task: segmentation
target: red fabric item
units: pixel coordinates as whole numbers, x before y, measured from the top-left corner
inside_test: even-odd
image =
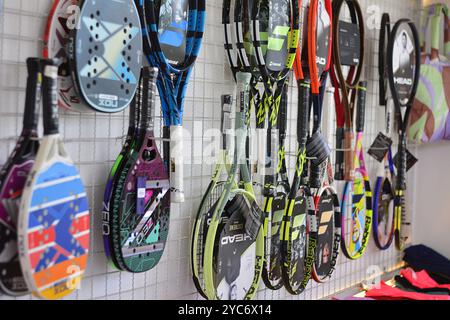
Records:
[[[382,281],[380,284],[379,288],[374,288],[366,292],[366,297],[368,297],[380,300],[431,300],[450,300],[450,296],[442,295],[435,295],[420,293],[403,291],[397,288],[392,287],[388,285]]]
[[[435,280],[430,277],[426,270],[421,270],[423,271],[416,272],[410,268],[406,268],[408,269],[402,269],[400,272],[401,275],[413,285],[421,289],[438,288],[450,289],[450,284],[438,284]]]

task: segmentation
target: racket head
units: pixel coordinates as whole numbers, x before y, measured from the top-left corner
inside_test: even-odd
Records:
[[[394,226],[395,221],[394,217],[395,211],[395,204],[394,200],[395,196],[394,189],[390,178],[386,176],[384,177],[377,177],[375,185],[373,203],[373,228],[374,240],[377,248],[381,250],[387,250],[392,243],[394,236]]]
[[[24,115],[23,122],[23,129],[17,141],[13,151],[0,171],[0,287],[0,291],[12,296],[19,296],[29,292],[21,270],[18,254],[17,232],[18,216],[21,197],[28,176],[31,171],[39,146],[39,142],[37,138],[38,103],[41,101],[41,86],[42,78],[39,58],[27,58],[27,68],[28,72]]]
[[[379,39],[378,67],[379,79],[379,102],[380,106],[387,106],[387,92],[389,84],[388,82],[387,67],[386,63],[387,57],[387,49],[390,38],[391,32],[390,17],[388,13],[383,13],[381,20],[380,32]]]
[[[300,27],[299,10],[299,0],[278,0],[272,1],[262,0],[253,1],[253,8],[251,14],[252,26],[252,30],[251,34],[256,56],[256,60],[262,77],[264,82],[273,81],[277,81],[285,78],[292,68],[294,63],[299,40]],[[267,48],[264,47],[267,41]]]
[[[350,24],[356,24],[357,26],[358,35],[359,39],[364,39],[365,31],[364,24],[364,20],[361,8],[357,0],[340,0],[333,2],[333,30],[335,30],[333,39],[333,47],[332,51],[333,59],[333,63],[335,70],[336,77],[341,86],[346,86],[341,89],[352,89],[358,86],[364,63],[364,45],[363,41],[359,41],[357,59],[354,57],[350,63],[347,63],[347,77],[344,76],[343,64],[341,50],[342,41],[340,36],[341,30],[341,22],[340,18],[342,12],[346,12],[343,7],[344,3],[349,10],[350,20]]]
[[[301,187],[297,191],[295,199],[289,201],[287,209],[287,215],[288,219],[285,228],[284,235],[286,243],[284,256],[285,255],[283,267],[283,279],[286,290],[294,295],[298,295],[304,291],[311,278],[314,259],[317,242],[317,231],[316,212],[314,202],[314,198],[307,187]]]
[[[256,240],[252,239],[245,231],[245,221],[243,210],[250,210],[251,202],[254,202],[254,197],[248,197],[248,192],[241,190],[233,190],[234,195],[225,207],[216,236],[216,248],[214,254],[214,259],[215,263],[214,270],[214,284],[217,298],[221,300],[248,300],[252,299],[257,290],[261,272],[264,249],[263,232],[263,228],[260,228]]]
[[[114,113],[122,111],[129,106],[136,91],[139,81],[139,76],[142,64],[142,54],[143,48],[141,28],[139,14],[133,1],[120,2],[104,0],[80,2],[81,8],[79,17],[78,28],[71,29],[68,50],[73,81],[82,100],[93,110],[105,113]]]
[[[320,190],[319,190],[315,198],[317,225],[317,248],[316,248],[312,274],[315,281],[319,283],[323,283],[329,280],[335,268],[340,249],[341,235],[340,207],[337,192],[332,186],[326,186]]]
[[[67,50],[67,46],[69,39],[70,29],[74,27],[76,23],[73,17],[75,16],[79,1],[77,0],[56,0],[53,4],[48,17],[44,37],[43,58],[57,58],[61,60],[61,64],[58,71],[58,105],[67,110],[75,112],[92,112],[93,110],[86,106],[79,96],[71,73]]]
[[[318,95],[320,86],[325,74],[329,70],[331,61],[333,25],[332,24],[332,8],[331,1],[327,0],[311,0],[308,15],[308,62],[311,81],[311,86],[312,94]]]
[[[221,195],[225,187],[226,181],[218,181],[216,180],[220,175],[223,170],[223,165],[219,164],[216,168],[216,172],[218,176],[214,175],[203,197],[199,208],[197,212],[197,215],[191,239],[191,265],[193,276],[193,281],[196,288],[200,295],[206,299],[207,298],[203,273],[203,257],[208,229],[210,220]]]
[[[406,128],[410,112],[417,90],[419,81],[421,60],[419,40],[417,30],[413,22],[408,19],[400,19],[394,26],[391,35],[387,50],[387,71],[389,82],[389,86],[399,120],[399,130],[404,133]],[[405,112],[401,112],[402,107],[406,107]]]
[[[354,180],[345,183],[341,204],[341,244],[342,250],[345,256],[350,259],[359,259],[363,254],[367,246],[372,226],[372,204],[370,182],[365,167],[357,167],[355,170],[355,176]]]
[[[268,259],[266,259],[262,274],[262,278],[267,288],[274,290],[280,289],[283,285],[282,270],[283,258],[282,254],[283,250],[282,246],[283,244],[282,240],[283,236],[283,219],[287,204],[287,195],[289,191],[289,186],[282,182],[277,185],[276,191],[271,203],[270,240],[270,252],[268,252]]]

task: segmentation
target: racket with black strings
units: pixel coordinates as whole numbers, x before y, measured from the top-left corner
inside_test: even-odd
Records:
[[[335,234],[340,234],[340,216],[339,203],[336,191],[332,186],[333,180],[331,171],[330,157],[331,151],[327,141],[322,132],[322,120],[323,106],[327,80],[331,62],[333,34],[332,13],[332,1],[314,0],[310,2],[308,20],[308,63],[311,81],[311,103],[313,121],[312,130],[306,146],[309,160],[309,174],[308,185],[314,198],[315,216],[315,226],[311,226],[311,232],[316,241],[314,261],[312,265],[312,276],[316,282],[325,282],[333,272],[339,250],[339,243]]]
[[[245,148],[247,132],[246,122],[251,74],[238,72],[236,76],[237,80],[237,96],[235,130],[235,147],[233,161],[225,184],[219,198],[210,210],[212,211],[210,222],[207,232],[203,262],[203,268],[206,296],[210,299],[230,299],[234,300],[251,299],[255,296],[260,280],[264,256],[264,238],[262,221],[263,215],[256,201],[249,170],[245,157]],[[239,187],[236,178],[238,171],[243,188]]]
[[[73,80],[78,95],[85,104],[96,111],[107,113],[114,113],[122,111],[129,106],[135,94],[138,85],[142,61],[142,39],[141,26],[137,9],[133,1],[119,1],[99,0],[93,1],[84,0],[77,2],[80,7],[77,25],[70,31],[67,50],[69,63]]]
[[[364,56],[364,23],[361,9],[357,0],[337,0],[333,2],[333,10],[334,14],[333,23],[334,33],[331,75],[331,80],[334,87],[336,118],[337,125],[336,130],[336,152],[335,179],[339,181],[346,180],[351,180],[351,176],[354,171],[352,167],[353,163],[353,145],[354,138],[352,117],[355,108],[356,94],[357,88],[362,71]],[[348,13],[349,19],[344,18],[346,13]]]
[[[210,220],[218,200],[221,195],[226,184],[226,177],[229,172],[231,163],[228,148],[227,137],[227,133],[231,128],[232,95],[222,95],[222,101],[221,128],[221,148],[218,153],[217,162],[211,181],[203,197],[199,207],[192,235],[191,248],[191,266],[193,274],[193,280],[198,292],[205,298],[207,298],[203,274],[203,258],[207,232]]]
[[[172,202],[180,203],[185,201],[183,174],[184,160],[183,153],[183,129],[182,124],[185,94],[193,68],[201,48],[205,24],[205,14],[206,4],[205,0],[179,0],[158,2],[151,0],[140,1],[141,11],[144,12],[147,35],[150,44],[148,56],[149,62],[160,69],[158,81],[158,87],[161,98],[164,126],[163,130],[164,146],[164,158],[170,174]]]
[[[39,104],[41,100],[41,87],[42,77],[40,63],[40,59],[36,58],[27,58],[27,69],[28,73],[26,89],[25,106],[23,120],[23,128],[14,149],[0,172],[0,287],[0,291],[12,296],[18,296],[26,294],[29,292],[21,270],[18,253],[17,222],[20,202],[23,190],[28,176],[33,166],[39,145],[37,127]]]
[[[366,87],[366,83],[359,81],[362,70],[364,54],[364,23],[362,11],[358,1],[354,0],[338,0],[333,3],[333,10],[334,14],[333,25],[335,31],[333,43],[333,65],[332,80],[335,91],[336,112],[339,126],[339,117],[344,113],[345,124],[343,129],[338,129],[336,142],[338,151],[336,158],[336,179],[346,181],[341,203],[341,246],[344,254],[351,259],[356,259],[362,256],[367,246],[372,226],[372,197],[369,177],[365,167],[363,145],[364,118]],[[349,19],[344,19],[348,12]]]
[[[113,221],[112,216],[112,205],[111,200],[118,177],[122,171],[125,163],[127,163],[131,150],[136,150],[136,145],[139,135],[138,127],[140,116],[140,106],[141,88],[138,86],[135,96],[130,105],[128,131],[121,151],[115,161],[111,169],[108,179],[106,183],[103,201],[102,218],[102,229],[105,254],[108,260],[115,268],[120,269],[120,266],[113,252],[112,235],[111,231],[112,227],[111,225]]]
[[[148,271],[157,265],[163,254],[168,234],[170,206],[169,176],[159,152],[154,134],[154,124],[153,117],[156,94],[156,83],[158,75],[158,68],[146,67],[142,69],[140,100],[140,118],[136,146],[131,151],[117,178],[117,185],[112,196],[112,216],[114,220],[111,231],[114,254],[121,269],[136,273]]]
[[[409,239],[407,235],[402,234],[402,229],[407,225],[406,216],[405,198],[406,182],[406,174],[408,166],[406,131],[413,103],[418,87],[420,71],[420,44],[417,30],[413,22],[408,19],[400,19],[394,26],[392,31],[387,50],[387,71],[390,90],[394,104],[399,138],[397,157],[397,173],[395,191],[395,241],[396,247],[402,251]]]
[[[280,260],[281,244],[280,239],[281,219],[275,222],[272,218],[273,201],[276,195],[281,206],[285,207],[288,190],[283,190],[283,185],[277,186],[277,160],[279,134],[277,126],[280,103],[287,77],[294,63],[299,40],[299,4],[298,0],[290,1],[285,0],[269,1],[257,1],[253,1],[253,7],[251,11],[251,33],[256,59],[264,86],[263,104],[269,118],[267,132],[266,160],[263,191],[264,199],[263,211],[265,216],[264,229],[266,240],[266,255],[263,277],[266,286],[271,289],[279,289],[282,285],[282,277],[281,264],[276,262]],[[267,48],[264,53],[261,40],[267,38]],[[272,234],[272,227],[277,230],[277,234]],[[273,238],[273,245],[278,248],[271,248]]]
[[[391,136],[393,116],[392,113],[392,101],[389,96],[388,79],[386,61],[387,47],[390,37],[391,28],[389,14],[384,13],[381,20],[381,24],[379,44],[378,68],[379,72],[379,104],[385,108],[385,129],[384,133],[380,133],[372,145],[373,153],[369,149],[369,154],[373,155],[376,160],[377,155],[381,160],[378,168],[377,177],[375,184],[373,198],[373,217],[372,230],[374,237],[375,245],[381,250],[385,250],[389,248],[394,238],[394,200],[395,196],[393,183],[394,175],[394,167],[391,148],[392,141]]]
[[[284,286],[289,293],[297,295],[303,292],[311,277],[312,268],[317,240],[316,220],[314,202],[313,197],[307,185],[307,170],[306,146],[309,130],[310,82],[308,66],[308,57],[307,42],[309,2],[303,2],[303,10],[301,10],[302,34],[293,69],[297,83],[298,91],[297,118],[297,143],[296,166],[294,177],[288,197],[286,208],[282,224],[283,257],[282,272]]]

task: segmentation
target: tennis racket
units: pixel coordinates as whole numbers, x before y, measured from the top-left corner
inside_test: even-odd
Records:
[[[390,146],[378,168],[377,177],[375,184],[373,198],[373,216],[372,231],[374,235],[374,240],[377,247],[381,250],[385,250],[389,248],[392,243],[394,236],[394,199],[395,197],[393,184],[394,174],[394,165],[392,159],[392,154]],[[390,139],[392,123],[392,109],[391,100],[388,96],[388,81],[386,61],[387,46],[389,41],[391,29],[390,26],[390,16],[385,12],[382,17],[381,23],[379,47],[379,101],[380,105],[385,107],[385,131],[384,136]]]
[[[256,202],[249,171],[245,159],[245,145],[247,132],[246,123],[246,116],[249,100],[249,89],[251,74],[238,72],[237,77],[237,99],[235,131],[236,135],[233,162],[227,180],[218,200],[210,210],[212,211],[210,223],[207,232],[203,262],[203,266],[206,296],[210,299],[231,299],[236,300],[251,299],[255,296],[260,280],[264,256],[264,238],[262,222],[263,215]],[[244,189],[239,189],[235,180],[239,169]]]
[[[0,172],[0,287],[0,291],[12,296],[18,296],[28,293],[28,289],[22,274],[18,253],[17,234],[17,224],[20,201],[27,177],[34,163],[39,144],[37,136],[38,105],[41,99],[41,86],[42,78],[40,66],[40,59],[36,58],[27,58],[27,64],[28,76],[27,80],[25,104],[23,123],[23,129],[14,149],[6,163]]]
[[[139,116],[141,111],[137,105],[141,103],[140,99],[141,95],[141,88],[138,87],[135,96],[130,105],[128,130],[122,149],[112,167],[107,181],[105,187],[105,191],[103,200],[102,219],[102,229],[105,254],[108,260],[114,268],[121,269],[113,253],[113,249],[111,229],[111,225],[112,221],[111,217],[112,213],[111,202],[111,198],[114,192],[114,188],[116,183],[125,163],[127,163],[131,150],[135,150],[135,152],[139,152],[136,145],[140,133],[137,130],[140,117]]]
[[[363,136],[365,116],[365,103],[367,86],[367,82],[361,81],[357,89],[358,97],[356,115],[356,139],[354,153],[354,162],[353,167],[355,171],[353,180],[345,182],[341,205],[342,217],[342,249],[345,256],[350,259],[358,259],[363,255],[367,247],[372,227],[372,196],[370,183],[368,173],[365,165],[363,145]]]
[[[310,81],[309,76],[307,42],[309,2],[301,12],[301,18],[303,30],[293,69],[297,83],[298,91],[297,118],[297,148],[296,167],[282,224],[283,236],[283,256],[282,273],[284,286],[289,293],[297,295],[303,292],[311,277],[312,268],[317,240],[314,200],[307,185],[306,162],[306,146],[309,129]]]
[[[207,299],[203,273],[203,258],[206,238],[210,220],[214,209],[226,185],[226,177],[229,172],[231,161],[230,162],[227,140],[227,131],[231,129],[231,119],[232,95],[222,95],[222,102],[221,131],[222,135],[221,139],[222,145],[218,155],[217,161],[213,176],[203,197],[199,207],[192,235],[191,250],[191,264],[193,275],[193,280],[198,292]]]
[[[334,36],[333,41],[333,55],[331,73],[331,79],[332,83],[335,88],[335,102],[337,129],[336,130],[336,152],[335,179],[339,181],[345,180],[348,181],[352,179],[354,174],[353,161],[353,146],[354,138],[353,117],[355,106],[357,88],[362,71],[364,55],[364,24],[362,12],[358,0],[337,0],[333,2],[333,10],[334,14],[333,21]],[[350,20],[344,20],[343,12],[349,12]],[[343,10],[346,3],[347,10]]]
[[[339,197],[336,190],[333,186],[334,178],[332,163],[329,157],[320,172],[321,180],[321,188],[316,191],[314,199],[316,212],[317,247],[315,253],[314,262],[312,272],[312,276],[315,281],[319,283],[323,283],[329,280],[334,272],[340,250],[341,234],[341,214]],[[325,89],[326,100],[330,104],[326,107],[331,110],[334,92],[334,87]],[[324,90],[323,86],[321,90]]]
[[[142,49],[143,49],[141,28],[138,11],[133,1],[119,1],[99,0],[93,1],[83,0],[77,2],[80,7],[79,17],[75,27],[70,32],[67,49],[72,78],[81,101],[94,110],[106,113],[114,113],[122,111],[129,106],[137,89],[142,62]]]
[[[58,72],[58,102],[59,106],[71,111],[82,112],[87,112],[92,111],[79,97],[72,75],[68,59],[67,48],[69,38],[70,30],[76,27],[76,16],[78,8],[78,0],[55,0],[48,17],[44,37],[44,43],[43,58],[58,58],[61,62]]]
[[[396,246],[399,250],[403,250],[408,240],[408,236],[402,235],[402,229],[406,224],[405,192],[406,188],[407,155],[406,140],[406,131],[412,106],[418,86],[420,71],[420,44],[417,30],[413,22],[408,19],[400,19],[394,26],[391,35],[387,51],[387,70],[389,82],[389,86],[394,104],[399,137],[398,154],[397,173],[395,191],[395,240]]]
[[[183,171],[184,162],[183,151],[183,133],[182,122],[185,94],[193,67],[200,51],[205,25],[205,0],[177,0],[158,3],[152,0],[142,2],[148,34],[151,46],[149,60],[152,65],[158,67],[160,71],[160,75],[158,87],[161,98],[164,121],[164,140],[170,142],[170,146],[165,142],[164,157],[170,173],[171,189],[172,194],[171,198],[173,202],[178,203],[184,202]]]
[[[44,120],[44,137],[41,143],[34,163],[23,192],[20,208],[18,223],[19,255],[24,277],[28,287],[36,296],[46,299],[56,299],[64,297],[77,289],[85,270],[88,258],[90,231],[89,206],[86,192],[77,169],[65,149],[59,133],[57,91],[58,60],[53,59],[41,61],[43,79],[42,83]]]
[[[269,117],[267,132],[266,159],[263,194],[264,198],[263,210],[265,217],[264,227],[266,251],[266,256],[263,271],[263,280],[268,288],[274,290],[281,288],[282,284],[282,275],[280,259],[281,245],[280,239],[281,219],[272,220],[273,201],[276,195],[278,204],[285,206],[288,191],[285,184],[278,184],[277,166],[278,143],[279,145],[278,119],[281,99],[288,74],[292,68],[299,40],[299,1],[276,0],[278,1],[253,1],[253,7],[251,11],[251,34],[257,63],[264,85],[264,92],[263,101],[265,110]],[[267,37],[267,49],[263,51],[262,42]],[[276,233],[272,235],[272,226]]]
[[[316,282],[324,282],[330,278],[335,266],[339,250],[339,238],[335,235],[340,235],[340,216],[339,203],[336,191],[332,186],[333,181],[330,156],[331,151],[327,141],[322,132],[322,119],[324,99],[326,91],[326,84],[331,63],[333,35],[332,12],[332,1],[319,1],[310,1],[310,7],[308,21],[308,60],[311,82],[311,97],[313,122],[312,131],[307,142],[307,154],[309,158],[309,175],[308,184],[314,197],[315,219],[315,225],[311,225],[311,238],[316,241],[316,247],[314,253],[314,261],[311,274]]]
[[[113,246],[115,255],[121,268],[130,272],[136,273],[148,271],[156,266],[163,254],[169,230],[170,196],[169,177],[162,159],[158,150],[154,133],[154,125],[153,116],[156,93],[156,83],[158,75],[158,69],[145,67],[142,72],[141,96],[139,98],[141,105],[138,139],[135,146],[132,150],[117,179],[117,185],[112,196],[113,223],[111,229]]]

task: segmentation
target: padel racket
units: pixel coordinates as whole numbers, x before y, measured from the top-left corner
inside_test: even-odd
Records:
[[[269,117],[267,132],[266,158],[263,195],[264,199],[263,211],[265,216],[264,228],[266,251],[263,273],[263,281],[269,289],[275,290],[282,287],[282,275],[280,259],[281,248],[280,233],[281,229],[282,211],[286,204],[289,183],[278,184],[277,163],[278,146],[279,142],[278,119],[281,99],[288,74],[292,68],[299,40],[299,1],[277,0],[278,1],[255,0],[251,12],[251,34],[257,63],[264,85],[264,107]],[[273,219],[273,201],[277,196],[278,215],[278,219]],[[263,51],[262,40],[267,38],[267,49]],[[272,227],[276,233],[272,234]]]
[[[113,222],[111,231],[114,253],[119,264],[122,269],[135,273],[148,271],[156,266],[163,254],[168,234],[169,226],[170,203],[169,178],[166,168],[158,150],[154,133],[154,125],[153,116],[156,93],[156,82],[158,75],[158,69],[151,67],[145,67],[142,71],[141,88],[139,100],[141,104],[138,139],[119,175],[112,197]]]
[[[203,274],[203,259],[206,237],[210,219],[216,204],[220,197],[226,184],[226,176],[228,175],[231,163],[229,156],[227,140],[227,131],[231,129],[231,119],[232,95],[224,95],[222,98],[222,112],[221,121],[222,145],[218,155],[217,163],[210,183],[203,197],[199,207],[192,235],[191,252],[191,263],[194,283],[199,293],[205,298],[207,298]]]
[[[301,40],[296,53],[296,57],[293,70],[296,78],[298,89],[297,122],[297,146],[296,167],[282,224],[283,245],[283,256],[282,273],[284,286],[290,294],[298,295],[304,291],[311,277],[312,268],[317,240],[314,200],[307,185],[306,172],[306,146],[309,129],[310,83],[308,65],[308,59],[307,42],[309,2],[304,4],[304,10],[301,10],[301,18],[303,28]]]
[[[23,123],[23,129],[14,149],[6,163],[0,172],[0,287],[0,291],[12,296],[22,295],[28,293],[28,289],[22,274],[18,253],[17,232],[17,224],[20,202],[23,190],[28,176],[34,163],[37,151],[39,147],[37,128],[38,112],[41,99],[41,84],[42,78],[39,58],[27,58],[27,64],[28,76],[27,80],[25,104]]]
[[[85,270],[88,258],[90,231],[89,206],[86,192],[78,170],[73,163],[65,149],[59,133],[59,126],[57,92],[57,85],[58,63],[56,59],[42,60],[42,81],[44,125],[44,137],[41,143],[34,163],[23,192],[18,222],[19,252],[21,266],[28,287],[36,296],[46,299],[56,299],[64,297],[74,291],[80,282]]]
[[[373,196],[373,215],[372,230],[376,246],[381,250],[385,250],[389,248],[394,238],[394,189],[393,185],[394,173],[394,165],[392,159],[392,154],[390,146],[389,146],[385,155],[379,165]],[[390,16],[385,12],[382,17],[381,24],[379,46],[379,104],[385,108],[385,129],[383,136],[390,140],[392,123],[392,109],[391,100],[388,94],[388,79],[386,61],[387,46],[390,38]],[[376,146],[377,141],[375,141],[372,146]]]
[[[387,53],[387,69],[390,89],[395,108],[399,138],[397,172],[395,192],[395,241],[397,249],[402,250],[409,238],[402,234],[402,225],[404,226],[406,222],[405,194],[406,186],[407,156],[406,135],[406,131],[413,102],[417,91],[420,72],[420,44],[417,30],[413,22],[408,19],[401,19],[394,25],[388,46]]]
[[[160,75],[158,87],[161,98],[164,123],[164,140],[170,141],[170,147],[166,141],[164,149],[164,157],[170,174],[172,201],[176,203],[184,202],[183,171],[184,162],[183,151],[183,134],[182,121],[185,95],[191,73],[201,48],[205,24],[205,0],[179,0],[158,2],[151,0],[147,0],[141,3],[145,18],[149,38],[151,45],[149,59],[152,64],[160,69]]]
[[[231,299],[236,300],[251,299],[255,296],[260,280],[264,256],[264,238],[262,222],[263,215],[256,202],[249,171],[245,159],[245,147],[247,131],[246,124],[246,116],[249,100],[249,89],[251,74],[238,72],[237,77],[237,99],[235,132],[236,134],[234,159],[227,179],[219,198],[210,210],[212,211],[210,223],[207,232],[203,265],[206,296],[210,299]],[[244,189],[237,188],[236,177],[239,168]]]
[[[142,61],[142,48],[143,50],[141,27],[138,11],[133,1],[83,0],[78,2],[80,9],[78,21],[75,28],[71,29],[68,44],[68,54],[72,77],[79,96],[84,103],[95,111],[110,113],[120,112],[129,106],[135,94],[138,84]]]
[[[125,163],[127,163],[131,150],[135,150],[137,141],[139,136],[138,126],[140,110],[138,104],[140,104],[141,88],[138,87],[135,96],[130,105],[128,130],[122,149],[112,167],[105,187],[105,191],[103,200],[102,219],[102,228],[104,244],[105,254],[109,262],[118,269],[121,269],[113,253],[113,249],[111,229],[111,225],[112,221],[111,217],[112,213],[111,202],[111,198],[114,191],[115,184],[122,169]]]
[[[59,106],[71,111],[84,112],[92,111],[80,98],[76,89],[72,76],[68,59],[67,48],[69,38],[70,30],[76,27],[76,17],[78,10],[78,0],[55,0],[48,17],[44,38],[44,43],[43,58],[58,58],[61,62],[58,72],[58,102]]]
[[[335,102],[337,129],[336,130],[336,152],[335,179],[339,181],[344,180],[348,181],[352,179],[354,174],[353,161],[353,147],[354,137],[353,116],[355,107],[356,93],[362,70],[364,55],[364,22],[362,12],[358,0],[335,0],[333,3],[333,13],[334,11],[333,24],[334,33],[333,42],[333,56],[331,72],[331,77],[332,83],[335,88]],[[349,19],[345,19],[344,12],[349,12]]]

